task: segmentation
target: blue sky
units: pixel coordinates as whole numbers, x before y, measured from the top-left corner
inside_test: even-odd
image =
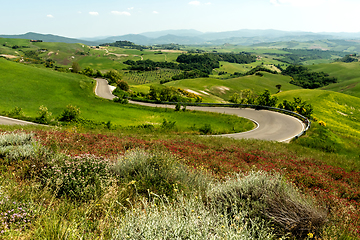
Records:
[[[175,29],[193,29],[205,32],[211,32],[230,31],[242,29],[273,29],[291,31],[331,32],[360,32],[359,18],[357,12],[360,8],[360,0],[131,0],[64,0],[58,1],[32,0],[0,0],[1,11],[0,18],[0,34],[20,34],[28,32],[36,32],[46,34],[52,34],[75,38],[101,36],[115,36],[127,34],[135,34],[150,31],[155,31]]]

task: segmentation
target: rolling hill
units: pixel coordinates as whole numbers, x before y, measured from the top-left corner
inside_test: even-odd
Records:
[[[44,106],[57,117],[62,113],[67,105],[72,105],[80,108],[82,117],[99,123],[103,123],[110,122],[119,126],[128,127],[134,127],[152,124],[155,126],[161,126],[165,119],[170,122],[176,122],[176,127],[181,131],[188,131],[195,124],[201,126],[206,123],[211,124],[216,132],[229,132],[234,131],[226,119],[233,116],[201,112],[180,112],[170,111],[160,108],[151,108],[130,104],[126,105],[103,99],[96,97],[94,93],[95,84],[95,80],[82,75],[70,73],[62,73],[51,70],[13,62],[0,58],[0,85],[4,86],[0,95],[0,112],[10,112],[17,108],[21,108],[25,115],[34,118],[38,115],[39,107]],[[244,131],[246,128],[251,129],[254,125],[249,121],[236,117],[235,126],[235,130]],[[244,130],[240,130],[245,126]]]
[[[326,39],[337,39],[341,40],[348,39],[354,40],[360,38],[360,33],[324,33],[302,32],[297,32],[274,30],[270,29],[264,30],[256,30],[244,29],[235,31],[219,32],[208,32],[204,33],[192,29],[188,30],[169,30],[154,32],[147,32],[140,34],[129,34],[125,35],[108,37],[104,39],[100,39],[99,37],[93,37],[94,41],[88,41],[89,38],[78,40],[80,39],[68,38],[49,34],[29,33],[17,35],[0,35],[0,38],[14,38],[39,39],[48,42],[84,43],[82,44],[95,45],[123,40],[127,40],[142,45],[165,44],[169,43],[186,44],[201,44],[210,45],[231,44],[248,46],[255,44],[261,44],[267,42],[274,45],[274,42],[285,42],[294,41],[301,42],[322,40],[327,41]]]

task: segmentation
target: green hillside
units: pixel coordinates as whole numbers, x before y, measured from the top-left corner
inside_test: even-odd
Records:
[[[231,132],[234,125],[236,131],[242,131],[246,129],[250,129],[254,126],[250,121],[236,118],[234,124],[229,124],[230,118],[234,121],[233,116],[196,112],[175,112],[171,110],[156,108],[150,108],[133,105],[124,105],[107,100],[100,99],[94,95],[95,80],[81,75],[69,73],[62,73],[51,70],[34,67],[0,59],[0,83],[3,87],[0,97],[0,112],[10,111],[17,107],[22,108],[25,115],[32,117],[36,117],[41,105],[46,106],[56,117],[60,114],[68,104],[74,105],[80,108],[81,114],[84,118],[102,122],[110,121],[115,124],[123,126],[138,126],[142,124],[148,124],[161,125],[165,119],[176,122],[176,126],[182,131],[189,130],[195,123],[198,127],[206,124],[211,124],[216,132]]]
[[[300,88],[289,83],[290,80],[289,77],[278,74],[276,75],[265,72],[262,72],[264,76],[262,77],[254,75],[237,78],[227,79],[202,78],[198,79],[189,79],[177,81],[170,82],[163,85],[169,86],[178,87],[185,89],[189,89],[201,93],[201,97],[203,97],[205,102],[219,102],[219,98],[227,101],[234,93],[246,89],[251,89],[254,93],[259,93],[264,91],[264,89],[269,89],[273,94],[279,91],[278,90],[275,85],[281,84],[281,91],[287,91],[296,89]],[[200,91],[208,93],[208,95]],[[213,98],[214,95],[217,98]]]
[[[360,63],[358,62],[349,63],[339,62],[335,62],[330,64],[320,64],[316,65],[308,66],[311,70],[319,72],[320,71],[326,72],[331,76],[337,77],[338,83],[327,86],[322,89],[329,90],[343,93],[358,97],[360,97]]]
[[[294,96],[299,96],[304,100],[311,104],[314,108],[313,116],[326,123],[326,127],[334,133],[334,143],[340,145],[339,152],[348,154],[351,153],[358,157],[360,150],[359,151],[360,144],[360,99],[356,97],[345,94],[330,91],[318,90],[294,90],[290,91],[282,92],[277,95],[280,100],[286,99],[288,100],[292,100]]]

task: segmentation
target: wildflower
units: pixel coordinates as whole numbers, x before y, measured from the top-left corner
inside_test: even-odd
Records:
[[[313,238],[313,233],[308,233],[308,237],[311,238]]]

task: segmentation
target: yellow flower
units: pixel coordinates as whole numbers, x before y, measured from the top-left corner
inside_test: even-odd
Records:
[[[313,233],[308,233],[308,237],[311,238],[313,238]]]

